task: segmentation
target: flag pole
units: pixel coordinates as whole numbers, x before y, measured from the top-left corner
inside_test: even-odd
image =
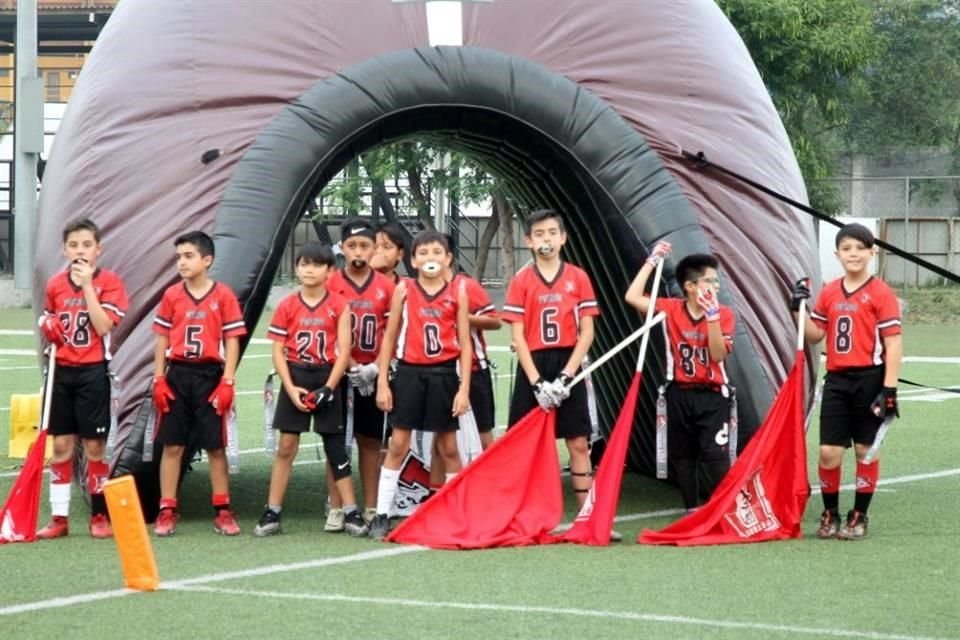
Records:
[[[798,312],[797,333],[797,346],[796,350],[799,351],[803,350],[804,346],[804,332],[805,322],[806,300],[801,300]]]
[[[644,326],[650,325],[655,311],[655,304],[658,296],[663,267],[665,259],[661,258],[657,264],[655,270],[648,307],[645,318]],[[641,341],[637,365],[636,372],[641,373],[643,369],[644,362],[650,334],[648,332],[643,334]]]
[[[655,316],[650,322],[645,324],[624,339],[596,360],[588,367],[580,371],[565,388],[569,390],[610,359],[625,348],[642,336],[646,334],[667,317],[662,311]]]

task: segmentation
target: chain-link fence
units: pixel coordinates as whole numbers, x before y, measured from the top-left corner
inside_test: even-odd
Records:
[[[901,177],[832,179],[821,181],[837,189],[843,205],[842,215],[859,218],[875,218],[880,239],[955,273],[960,273],[960,176],[943,176],[923,177]],[[878,273],[894,286],[930,286],[946,284],[943,278],[881,249],[879,256]]]

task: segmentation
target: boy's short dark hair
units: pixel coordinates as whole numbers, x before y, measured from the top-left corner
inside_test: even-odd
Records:
[[[376,233],[382,233],[387,236],[390,242],[402,250],[406,251],[406,237],[403,228],[397,223],[388,222],[379,225],[376,229]]]
[[[558,223],[561,232],[565,232],[565,228],[562,216],[553,209],[539,209],[531,212],[524,221],[524,232],[526,236],[531,236],[533,225],[546,220],[555,219]]]
[[[296,254],[295,260],[295,264],[299,264],[301,261],[322,266],[334,267],[336,263],[336,257],[330,245],[318,242],[306,242],[299,250]]]
[[[427,229],[420,232],[414,237],[410,253],[415,254],[418,248],[425,245],[436,243],[441,245],[447,253],[451,253],[450,245],[446,234],[435,230]]]
[[[845,224],[838,232],[835,241],[835,247],[839,248],[841,241],[845,238],[850,238],[863,243],[866,248],[873,248],[875,241],[873,234],[866,226],[857,223]]]
[[[215,258],[215,251],[214,244],[210,236],[204,232],[198,230],[188,232],[177,237],[174,241],[175,247],[188,243],[194,245],[202,257],[210,256]]]
[[[676,275],[678,283],[682,286],[689,281],[694,282],[703,276],[708,268],[719,269],[719,264],[717,260],[714,256],[707,254],[690,254],[682,259],[678,264],[676,270]]]
[[[84,217],[75,219],[67,223],[63,230],[63,242],[66,243],[68,236],[74,232],[83,231],[88,231],[92,233],[96,242],[99,243],[101,235],[100,227],[89,218]]]

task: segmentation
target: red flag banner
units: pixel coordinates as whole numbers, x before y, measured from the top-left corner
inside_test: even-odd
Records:
[[[693,513],[659,531],[643,530],[637,541],[644,544],[671,544],[681,546],[707,545],[754,542],[802,537],[801,521],[810,491],[808,480],[804,428],[803,390],[804,386],[804,353],[800,351],[793,367],[760,428],[715,491],[708,503]]]
[[[562,491],[558,481],[559,463],[555,438],[555,411],[545,412],[537,407],[520,420],[502,437],[389,534],[387,541],[447,549],[474,549],[537,544],[542,537],[559,523],[562,516]]]
[[[33,542],[36,538],[36,530],[39,512],[39,506],[45,457],[47,432],[44,428],[39,434],[33,445],[0,513],[0,544],[10,542]]]
[[[624,465],[630,439],[642,374],[637,371],[627,393],[602,459],[592,487],[582,508],[577,516],[571,529],[558,536],[547,536],[542,542],[568,542],[596,546],[606,546],[610,544],[611,531],[619,500],[622,483]]]

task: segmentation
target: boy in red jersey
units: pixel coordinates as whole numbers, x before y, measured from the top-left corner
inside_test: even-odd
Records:
[[[869,263],[875,253],[873,234],[860,224],[850,224],[841,228],[836,237],[836,254],[845,271],[844,276],[826,285],[821,292],[805,323],[805,338],[813,344],[826,339],[826,375],[823,390],[820,421],[819,477],[824,508],[817,534],[820,539],[836,538],[847,540],[861,539],[867,532],[867,512],[879,477],[879,461],[863,463],[884,418],[898,416],[897,385],[902,356],[901,323],[899,301],[886,283],[870,274]],[[856,488],[854,508],[847,513],[845,525],[840,526],[839,497],[842,458],[852,441],[856,455]],[[797,313],[801,301],[810,297],[808,279],[802,279],[794,285],[790,308]]]
[[[195,441],[206,451],[212,488],[212,502],[215,513],[214,530],[222,535],[238,535],[240,530],[230,508],[228,467],[225,451],[225,422],[234,400],[234,377],[239,357],[239,337],[246,334],[242,313],[235,295],[227,285],[209,279],[208,271],[214,259],[214,243],[208,235],[194,230],[175,239],[177,269],[184,282],[170,286],[164,293],[153,324],[157,339],[154,356],[155,370],[153,393],[154,404],[160,415],[157,441],[163,445],[160,473],[161,494],[160,509],[154,528],[155,534],[163,537],[175,534],[178,517],[177,494],[183,454],[188,441]]]
[[[282,504],[289,481],[293,463],[298,451],[301,433],[309,431],[312,419],[314,430],[322,436],[326,456],[339,494],[344,499],[345,529],[352,536],[366,535],[367,528],[357,508],[353,485],[351,464],[346,449],[340,382],[350,359],[350,331],[351,317],[348,302],[327,286],[328,278],[336,262],[332,248],[310,241],[302,247],[296,258],[296,272],[301,284],[299,291],[286,297],[279,303],[268,330],[268,336],[273,342],[273,361],[286,393],[279,397],[273,427],[281,432],[272,471],[267,506],[253,533],[259,537],[280,533]]]
[[[115,273],[97,267],[96,263],[101,251],[99,227],[85,217],[68,223],[63,231],[64,253],[70,267],[51,278],[47,284],[44,308],[39,324],[44,337],[52,344],[57,344],[56,364],[50,409],[49,433],[53,436],[53,454],[50,464],[50,499],[52,520],[36,534],[39,539],[52,539],[68,535],[68,516],[76,437],[80,437],[87,464],[87,486],[91,496],[91,517],[88,529],[94,538],[106,538],[112,535],[102,489],[109,475],[109,465],[103,460],[105,443],[111,422],[110,407],[111,386],[107,365],[110,358],[110,333],[124,316],[128,305],[123,283]]]
[[[535,262],[522,268],[510,282],[503,309],[503,320],[511,324],[511,334],[518,358],[516,381],[509,412],[509,425],[514,424],[538,405],[546,409],[557,407],[556,436],[565,440],[569,454],[572,482],[578,505],[582,506],[592,485],[592,469],[588,443],[591,427],[586,387],[582,382],[573,387],[566,396],[565,388],[577,373],[594,339],[594,318],[600,315],[592,284],[584,270],[561,260],[560,252],[567,238],[561,217],[554,210],[544,209],[531,212],[525,223],[525,244],[534,254]]]
[[[346,261],[345,268],[332,274],[327,282],[327,288],[347,301],[351,309],[352,348],[350,352],[350,366],[347,373],[353,391],[344,390],[343,409],[346,413],[346,393],[352,393],[353,431],[357,441],[360,473],[364,499],[363,519],[367,522],[371,521],[376,513],[376,500],[379,475],[381,446],[389,434],[384,434],[385,414],[376,405],[375,390],[378,371],[377,361],[395,287],[391,278],[371,268],[370,264],[375,252],[376,232],[369,222],[360,218],[346,221],[341,227],[341,245]],[[331,499],[331,508],[325,527],[326,531],[341,531],[344,527],[343,504],[334,484],[332,467],[328,459],[328,488]]]
[[[719,280],[717,259],[707,254],[692,254],[682,259],[676,266],[676,277],[684,292],[684,298],[657,297],[655,311],[666,313],[664,329],[667,354],[666,385],[668,460],[673,467],[684,505],[688,512],[698,507],[699,493],[697,485],[698,465],[702,468],[705,481],[704,493],[711,494],[729,469],[730,460],[729,443],[730,396],[729,382],[723,363],[732,351],[735,317],[731,309],[718,303]],[[650,300],[644,293],[645,286],[656,265],[669,254],[671,247],[667,242],[659,242],[625,294],[625,300],[642,314],[646,313]]]
[[[375,256],[370,261],[371,267],[389,277],[395,284],[399,284],[400,278],[396,271],[399,265],[403,261],[406,249],[403,229],[396,223],[383,223],[377,227]]]
[[[429,230],[417,234],[412,245],[413,265],[418,271],[417,278],[404,280],[396,289],[379,359],[377,402],[380,409],[389,413],[389,422],[393,430],[387,455],[380,472],[376,515],[370,525],[370,537],[382,540],[390,530],[389,512],[397,490],[401,466],[409,450],[411,429],[434,432],[448,481],[458,472],[461,466],[456,439],[458,417],[469,409],[470,374],[472,354],[469,332],[467,293],[447,282],[444,276],[452,257],[447,239],[441,232]],[[390,362],[395,354],[397,361],[395,380],[389,380]]]

